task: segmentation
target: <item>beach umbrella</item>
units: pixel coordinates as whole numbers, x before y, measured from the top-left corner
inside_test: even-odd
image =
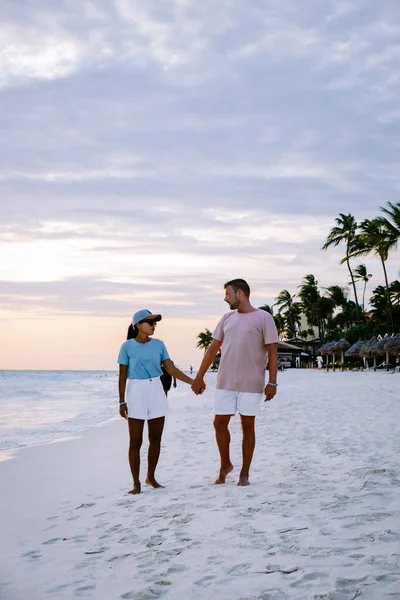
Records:
[[[372,352],[372,350],[374,346],[378,341],[376,337],[374,336],[361,347],[359,351],[360,356],[364,358],[365,359],[371,358],[373,355],[374,359],[374,369],[376,366],[376,357]],[[367,366],[368,368],[368,364],[367,362]]]
[[[385,346],[384,350],[390,354],[395,355],[397,355],[400,351],[400,333],[399,333],[389,338],[386,338]]]
[[[387,367],[389,364],[389,355],[392,355],[397,356],[400,352],[400,334],[397,334],[392,336],[388,338],[384,338],[385,343],[384,344],[384,350],[386,354],[386,361]]]
[[[333,342],[332,342],[327,351],[328,353],[328,355],[332,355],[332,361],[333,371],[335,371],[335,365],[336,357],[336,353],[340,351],[340,350],[338,347],[339,342],[337,341]]]
[[[357,342],[350,347],[345,351],[345,356],[348,357],[356,357],[354,358],[360,357],[360,351],[361,347],[365,344],[365,340],[358,340]]]
[[[361,348],[360,347],[359,354],[360,356],[366,358],[370,358],[373,356],[371,352],[372,348],[376,343],[378,341],[376,337],[372,337],[369,341],[365,342]]]
[[[377,341],[376,345],[373,347],[372,351],[377,357],[384,356],[386,352],[386,358],[385,361],[386,365],[388,364],[389,360],[388,351],[387,353],[385,349],[385,347],[388,341],[389,337],[385,336]]]
[[[329,354],[330,354],[329,350],[332,346],[336,344],[336,341],[331,341],[324,344],[324,345],[320,347],[318,351],[322,356],[326,356],[326,368],[328,369],[329,358]]]
[[[330,348],[330,353],[331,351],[334,356],[336,352],[340,352],[341,354],[341,365],[343,370],[344,356],[344,352],[351,347],[348,341],[343,338],[336,342],[335,345]]]
[[[324,344],[324,345],[319,348],[318,353],[319,353],[323,356],[327,356],[329,353],[329,348],[336,344],[336,341],[331,341]]]

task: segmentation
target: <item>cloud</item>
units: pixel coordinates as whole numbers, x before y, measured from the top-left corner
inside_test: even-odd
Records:
[[[398,86],[399,36],[395,3],[350,1],[268,2],[172,0],[165,4],[151,0],[20,2],[6,1],[3,7],[3,46],[0,56],[0,134],[8,142],[0,147],[0,274],[4,306],[30,310],[108,313],[125,311],[136,299],[164,301],[170,311],[182,315],[219,314],[221,302],[208,297],[218,291],[225,280],[239,272],[252,280],[259,302],[271,302],[280,289],[297,286],[306,273],[314,272],[323,285],[347,283],[347,273],[339,264],[341,250],[319,251],[338,212],[352,212],[358,220],[375,216],[386,201],[397,201],[400,183],[398,153],[400,95]],[[397,276],[394,255],[388,263],[390,276]],[[376,279],[382,277],[376,263]]]

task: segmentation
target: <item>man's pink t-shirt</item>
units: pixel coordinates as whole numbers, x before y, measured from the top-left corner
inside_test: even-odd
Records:
[[[278,342],[278,335],[273,317],[267,311],[257,309],[247,313],[240,313],[236,310],[223,315],[212,335],[214,339],[222,342],[221,357],[217,380],[216,388],[221,389],[241,392],[262,393],[265,387],[265,375],[267,360],[267,353],[265,345]]]

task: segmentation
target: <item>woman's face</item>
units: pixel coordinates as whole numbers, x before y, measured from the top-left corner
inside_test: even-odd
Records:
[[[155,331],[156,324],[156,320],[149,319],[141,322],[137,323],[138,330],[143,333],[149,336],[153,335]]]

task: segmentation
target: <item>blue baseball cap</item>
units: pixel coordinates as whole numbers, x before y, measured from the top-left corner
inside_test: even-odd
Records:
[[[152,314],[149,310],[145,309],[143,309],[134,313],[132,320],[132,325],[134,326],[139,322],[144,320],[151,319],[155,321],[160,321],[163,317],[159,314]]]

